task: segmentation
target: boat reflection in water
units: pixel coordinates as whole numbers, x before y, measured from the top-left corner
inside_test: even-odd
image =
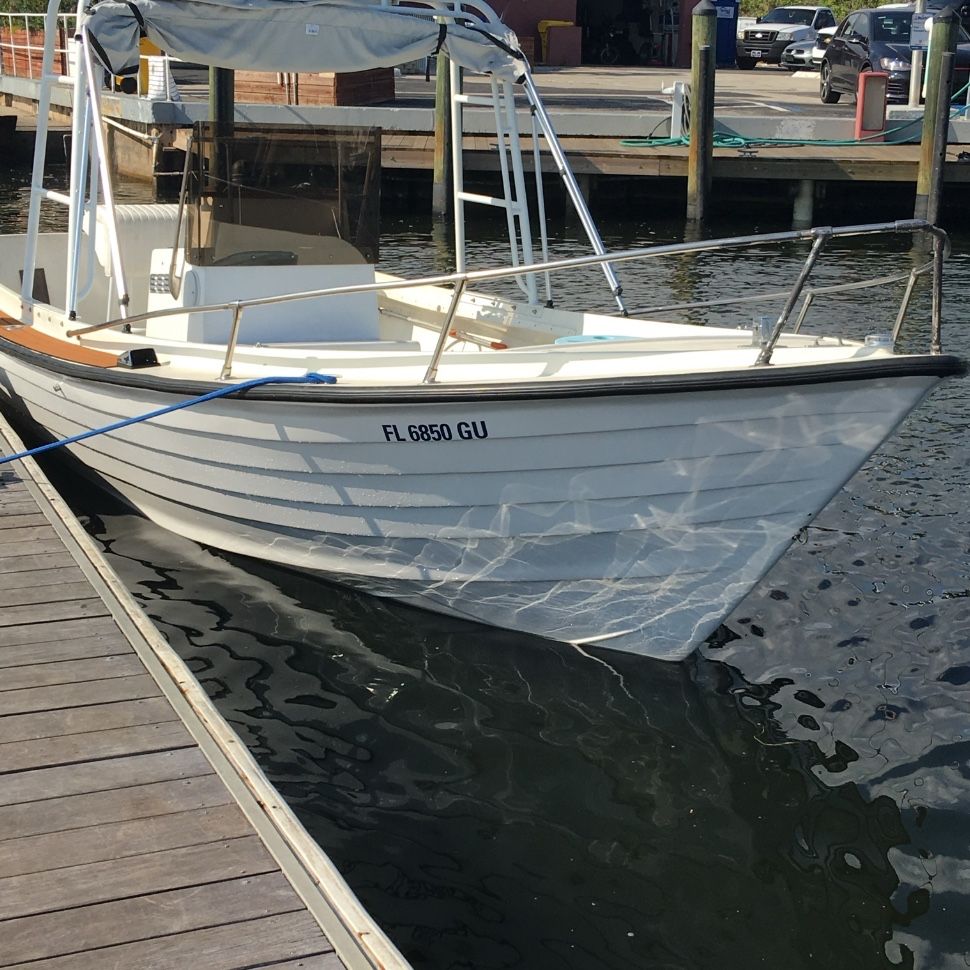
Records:
[[[867,800],[854,784],[828,787],[812,771],[854,754],[842,744],[826,759],[814,743],[787,739],[776,724],[774,695],[787,680],[752,686],[731,666],[697,655],[682,665],[565,646],[408,609],[261,563],[226,559],[160,530],[99,494],[87,497],[74,486],[75,502],[106,511],[89,526],[111,554],[111,562],[198,676],[269,776],[415,967],[538,968],[884,967],[913,965],[909,950],[892,942],[894,927],[912,922],[927,907],[925,892],[901,890],[889,852],[909,840],[894,799]]]

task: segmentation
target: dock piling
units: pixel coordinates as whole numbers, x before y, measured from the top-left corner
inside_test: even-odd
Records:
[[[808,228],[813,224],[815,184],[814,179],[801,179],[797,184],[793,207],[792,228],[797,229]]]
[[[448,56],[442,51],[437,54],[435,85],[434,149],[433,171],[432,212],[436,218],[445,218],[449,211],[450,200],[449,191],[449,180],[452,138],[450,104],[451,100],[450,83],[450,70]]]
[[[947,146],[954,60],[960,21],[951,7],[934,17],[927,70],[927,85],[917,180],[914,216],[934,223],[938,217],[943,184],[943,167]]]
[[[213,67],[209,69],[209,120],[225,130],[234,121],[235,103],[235,72],[229,69]]]
[[[706,215],[712,182],[715,73],[716,9],[711,0],[701,0],[692,13],[691,104],[690,119],[690,135],[688,151],[687,198],[687,219],[703,220]]]

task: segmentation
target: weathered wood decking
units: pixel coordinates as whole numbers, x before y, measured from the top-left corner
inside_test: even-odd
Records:
[[[920,145],[874,144],[834,148],[814,145],[762,146],[742,152],[732,148],[717,148],[713,154],[713,178],[746,181],[815,179],[821,181],[844,182],[866,181],[916,183]],[[560,139],[575,175],[636,176],[659,176],[687,178],[687,147],[635,147],[623,145],[621,139],[564,137]],[[434,136],[394,132],[384,134],[382,141],[382,166],[386,169],[430,170],[433,166]],[[463,137],[465,171],[499,171],[500,162],[494,136],[473,135]],[[965,145],[949,145],[944,164],[947,183],[970,183],[970,166],[963,157]],[[531,138],[523,137],[525,169],[532,170]],[[554,160],[547,153],[542,156],[543,171],[556,172]]]
[[[282,968],[406,967],[398,953],[335,880],[332,867],[289,814],[228,727],[209,707],[197,684],[162,642],[151,643],[151,625],[125,593],[44,478],[18,463],[0,466],[0,968],[98,968]],[[10,454],[20,445],[0,418],[0,449]]]

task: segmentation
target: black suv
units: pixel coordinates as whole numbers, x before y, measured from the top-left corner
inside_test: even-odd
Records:
[[[910,38],[914,7],[902,5],[860,10],[850,13],[839,27],[825,52],[820,67],[820,99],[827,104],[837,103],[843,94],[856,94],[859,74],[866,71],[885,71],[888,75],[887,101],[891,103],[906,103],[909,95],[912,52]],[[956,53],[953,82],[956,93],[970,80],[970,36],[961,28]],[[924,16],[932,17],[932,10],[927,10]]]

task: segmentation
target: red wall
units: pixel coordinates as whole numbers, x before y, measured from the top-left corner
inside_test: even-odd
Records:
[[[680,0],[679,7],[679,21],[680,27],[678,43],[678,52],[675,66],[682,68],[689,68],[691,64],[692,30],[692,14],[693,10],[701,0]]]

